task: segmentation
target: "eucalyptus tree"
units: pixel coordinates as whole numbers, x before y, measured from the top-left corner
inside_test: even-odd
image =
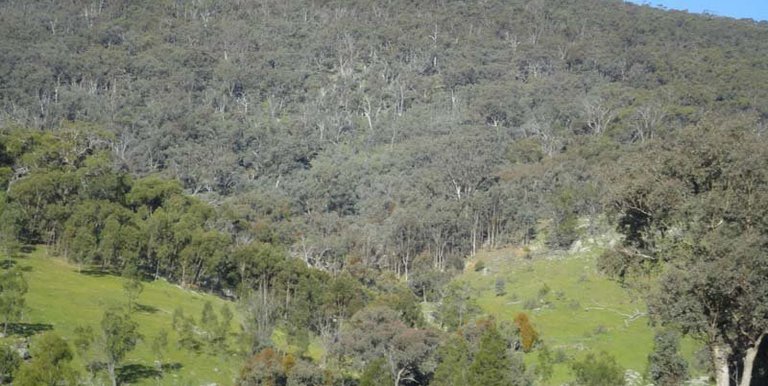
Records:
[[[683,332],[703,341],[711,351],[718,385],[728,385],[733,378],[743,385],[749,385],[758,349],[768,329],[767,307],[768,287],[763,279],[768,272],[765,256],[767,237],[765,223],[768,213],[768,162],[768,146],[763,138],[737,125],[716,122],[705,126],[684,130],[666,144],[656,143],[642,147],[646,153],[628,158],[625,167],[619,169],[624,181],[616,183],[615,205],[618,210],[619,229],[625,236],[623,244],[613,256],[612,272],[628,279],[638,272],[660,271],[659,288],[649,295],[649,311],[656,322],[681,327]]]

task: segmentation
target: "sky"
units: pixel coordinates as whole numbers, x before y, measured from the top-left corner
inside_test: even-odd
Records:
[[[715,15],[732,17],[737,18],[751,18],[757,20],[768,20],[768,0],[629,0],[635,3],[657,6],[662,5],[667,8],[671,9],[686,10],[692,13],[698,13],[707,12]]]

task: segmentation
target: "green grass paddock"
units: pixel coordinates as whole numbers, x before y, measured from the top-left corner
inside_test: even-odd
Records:
[[[654,331],[646,315],[647,309],[644,300],[597,272],[595,261],[600,250],[570,254],[541,251],[528,260],[522,250],[515,248],[506,248],[499,250],[480,253],[470,261],[465,272],[455,279],[468,283],[483,311],[501,321],[512,321],[519,312],[527,313],[543,341],[552,352],[561,351],[567,360],[554,366],[554,375],[549,384],[560,385],[573,379],[569,362],[591,351],[605,351],[614,356],[621,366],[642,374],[646,372],[648,354],[652,351]],[[690,360],[699,346],[687,338],[683,343],[682,353]],[[496,278],[504,279],[506,294],[497,297]],[[536,363],[536,350],[526,356],[526,362],[532,365]],[[474,265],[481,261],[487,269],[475,271]]]
[[[144,282],[144,288],[138,300],[139,310],[134,312],[134,318],[139,324],[139,329],[144,338],[128,356],[125,362],[129,369],[137,370],[132,384],[143,385],[232,385],[243,362],[239,340],[235,334],[241,329],[234,304],[214,296],[193,291],[160,280],[152,282]],[[22,323],[44,329],[49,328],[71,342],[76,327],[90,325],[98,332],[101,318],[106,308],[126,305],[126,299],[123,288],[124,279],[119,276],[79,272],[78,267],[58,258],[47,256],[45,248],[38,249],[17,259],[16,263],[27,271],[25,275],[29,284],[29,291],[26,298],[27,309]],[[224,303],[237,315],[231,325],[231,335],[228,342],[229,352],[217,354],[205,347],[198,352],[191,352],[178,347],[178,335],[172,329],[172,313],[179,306],[187,316],[192,316],[199,322],[202,309],[206,301],[211,301],[217,314]],[[161,363],[178,368],[165,370],[160,378],[146,371],[155,369],[156,357],[150,348],[151,342],[161,329],[168,331],[168,346]],[[86,373],[83,361],[76,357],[74,364],[84,377]],[[95,384],[105,383],[104,374],[100,374]],[[34,346],[35,334],[29,338]],[[19,339],[16,335],[6,339]]]

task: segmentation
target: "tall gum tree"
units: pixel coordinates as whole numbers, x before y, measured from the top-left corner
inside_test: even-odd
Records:
[[[623,276],[637,267],[656,267],[660,269],[658,286],[649,297],[649,310],[652,317],[662,324],[678,326],[687,334],[703,341],[711,351],[718,386],[733,384],[750,385],[758,348],[768,328],[768,284],[764,279],[768,273],[768,226],[768,146],[764,138],[740,127],[731,128],[721,124],[716,127],[700,127],[683,130],[665,143],[655,143],[642,147],[643,152],[627,159],[624,167],[619,167],[621,178],[614,181],[614,200],[619,216],[619,230],[626,236],[616,255],[622,262],[617,272]]]

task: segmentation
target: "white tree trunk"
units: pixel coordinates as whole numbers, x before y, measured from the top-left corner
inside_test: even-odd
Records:
[[[756,341],[753,346],[748,349],[745,354],[743,361],[743,371],[740,383],[741,386],[749,386],[751,382],[752,373],[754,362],[758,353],[758,350],[763,338],[762,334]]]
[[[478,227],[479,217],[477,213],[475,213],[473,226],[472,229],[472,251],[471,256],[475,256],[477,252],[477,241]]]
[[[394,384],[395,386],[399,386],[400,384],[401,378],[403,374],[406,369],[404,368],[398,371],[395,378],[395,382]]]
[[[116,370],[116,366],[115,363],[110,362],[107,366],[110,379],[112,386],[117,386]]]
[[[714,345],[712,348],[713,358],[715,370],[715,377],[717,386],[729,386],[730,381],[730,377],[728,364],[729,348],[723,345]]]

